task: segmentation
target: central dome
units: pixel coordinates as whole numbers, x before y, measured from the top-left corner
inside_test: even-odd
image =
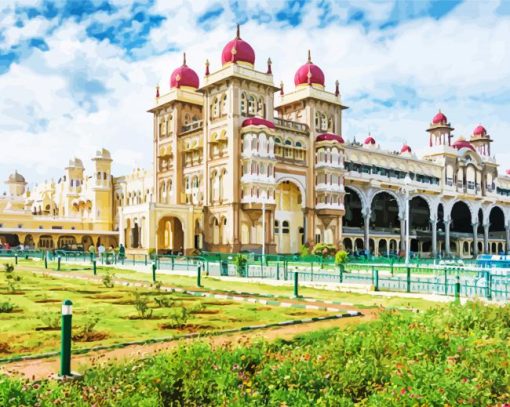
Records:
[[[236,38],[228,42],[223,49],[222,54],[222,65],[230,63],[244,62],[249,64],[254,65],[255,61],[255,53],[251,45],[246,42],[240,38],[240,29],[238,24]]]
[[[325,81],[325,77],[323,72],[320,67],[312,63],[311,58],[310,49],[308,52],[308,58],[307,62],[298,69],[296,73],[294,78],[294,82],[296,86],[305,84],[312,85],[319,85],[324,87]]]
[[[170,79],[170,88],[180,88],[181,86],[185,86],[193,88],[198,89],[199,85],[199,78],[195,71],[187,66],[186,61],[186,55],[184,52],[183,57],[183,65],[175,69],[172,73]]]

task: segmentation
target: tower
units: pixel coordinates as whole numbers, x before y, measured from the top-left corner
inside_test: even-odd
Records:
[[[105,230],[111,229],[112,225],[112,210],[113,206],[112,201],[112,186],[111,167],[112,159],[109,151],[103,148],[102,150],[97,151],[93,159],[92,158],[94,174],[92,178],[92,187],[91,189],[93,194],[92,209],[92,216],[93,222],[99,224],[98,229]]]
[[[25,192],[26,184],[25,178],[15,170],[15,172],[9,176],[5,184],[8,185],[9,195],[13,197],[18,197],[22,196]]]
[[[427,131],[429,134],[429,147],[442,146],[451,146],[451,132],[455,129],[453,129],[448,121],[447,117],[439,110],[437,114],[433,118]]]
[[[490,145],[492,143],[492,139],[488,134],[486,129],[482,125],[478,125],[473,131],[472,137],[471,137],[470,141],[479,154],[483,157],[490,157],[491,154]]]

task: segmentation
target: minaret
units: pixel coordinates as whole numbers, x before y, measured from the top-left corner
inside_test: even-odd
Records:
[[[111,228],[112,220],[112,194],[111,167],[112,159],[109,151],[103,148],[102,150],[97,151],[95,156],[92,160],[94,164],[94,171],[92,188],[94,197],[93,200],[92,215],[94,222],[101,224],[100,229],[107,230]]]
[[[454,130],[448,121],[447,117],[439,110],[439,111],[433,118],[429,128],[427,130],[429,133],[429,145],[430,147],[451,145],[451,140],[452,134],[450,133]]]
[[[490,151],[490,144],[493,141],[488,134],[486,129],[480,124],[474,129],[472,136],[470,140],[471,143],[480,155],[486,157],[490,157],[491,152]]]

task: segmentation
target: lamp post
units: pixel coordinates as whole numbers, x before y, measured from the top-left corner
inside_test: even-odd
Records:
[[[265,243],[266,237],[265,239],[266,231],[266,221],[265,221],[267,193],[266,191],[263,191],[261,196],[262,200],[262,257],[264,262],[265,254]]]
[[[408,266],[409,264],[410,242],[409,229],[410,218],[409,211],[409,203],[410,193],[412,192],[412,188],[410,185],[411,179],[408,173],[404,179],[404,185],[401,189],[405,196],[405,265]]]

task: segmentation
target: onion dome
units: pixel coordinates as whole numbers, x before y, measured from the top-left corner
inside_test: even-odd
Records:
[[[364,144],[367,145],[374,145],[376,144],[376,140],[370,135],[364,140]]]
[[[335,141],[342,144],[344,143],[344,140],[341,135],[339,135],[331,133],[325,133],[318,135],[316,138],[316,142],[327,141]]]
[[[222,65],[229,63],[245,62],[249,64],[254,65],[255,61],[255,53],[251,45],[246,42],[240,38],[240,28],[238,23],[236,38],[228,42],[223,49],[222,54]]]
[[[448,121],[446,116],[439,110],[439,112],[433,117],[432,122],[434,124],[441,124],[446,125]]]
[[[15,172],[8,177],[8,183],[25,183],[25,178],[15,170]]]
[[[509,175],[510,177],[510,169],[507,169],[506,171],[506,175]]]
[[[183,86],[190,87],[196,89],[199,87],[199,78],[195,71],[186,65],[186,55],[184,52],[183,57],[183,65],[175,69],[172,73],[170,79],[170,88],[179,88]]]
[[[409,145],[405,144],[404,144],[401,149],[401,154],[406,153],[411,153],[412,151],[411,147]]]
[[[319,85],[324,87],[325,81],[325,77],[323,71],[316,65],[312,63],[311,58],[310,49],[308,52],[308,58],[307,62],[298,69],[295,75],[294,80],[295,85],[297,86],[305,84],[310,85]]]
[[[474,130],[473,132],[473,136],[484,137],[487,135],[487,131],[482,125],[478,125]]]
[[[242,123],[242,127],[255,126],[264,126],[272,129],[276,128],[272,122],[262,118],[258,117],[252,117],[245,119]]]
[[[475,151],[474,147],[473,146],[470,142],[466,140],[462,137],[459,137],[452,145],[452,147],[457,149],[458,150],[465,148]]]

